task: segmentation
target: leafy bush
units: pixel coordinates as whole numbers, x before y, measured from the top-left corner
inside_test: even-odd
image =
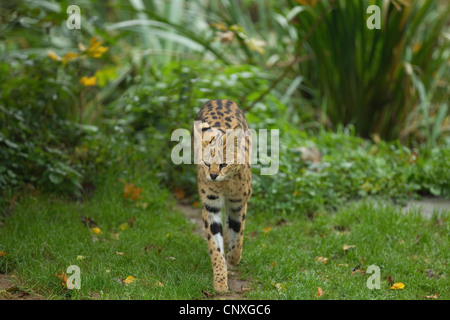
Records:
[[[346,201],[371,196],[394,200],[401,203],[406,199],[417,194],[450,196],[450,164],[444,160],[449,155],[450,147],[444,146],[429,153],[427,149],[419,151],[402,146],[399,142],[388,143],[381,140],[372,142],[356,136],[354,128],[350,127],[334,133],[322,131],[318,134],[310,135],[305,132],[291,137],[287,129],[281,143],[279,172],[272,176],[262,176],[258,174],[260,165],[255,165],[252,204],[256,209],[263,210],[269,206],[273,210],[281,213],[296,214],[333,208]],[[321,159],[317,161],[302,157],[303,148],[311,148],[321,152]]]

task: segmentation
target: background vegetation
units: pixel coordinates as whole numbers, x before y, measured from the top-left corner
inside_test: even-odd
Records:
[[[124,0],[114,1],[19,1],[0,4],[0,229],[0,251],[9,252],[7,258],[0,258],[0,272],[15,270],[23,279],[34,279],[42,291],[55,293],[36,278],[45,277],[74,257],[74,252],[62,254],[57,245],[65,229],[55,230],[53,239],[43,239],[27,258],[20,257],[19,240],[27,227],[19,221],[33,221],[29,201],[39,203],[34,214],[50,222],[54,219],[75,219],[83,231],[78,212],[86,210],[98,224],[110,214],[117,215],[116,224],[125,222],[136,214],[173,212],[165,203],[174,197],[198,203],[194,165],[173,165],[169,155],[176,142],[169,141],[175,128],[191,128],[192,121],[203,103],[211,99],[225,98],[237,101],[245,111],[251,128],[280,129],[280,171],[274,176],[259,176],[260,164],[255,165],[250,215],[260,213],[268,221],[282,217],[296,225],[305,218],[336,210],[351,200],[374,197],[401,203],[413,197],[426,196],[450,197],[450,118],[448,109],[450,56],[449,23],[450,7],[446,1],[369,0],[193,1]],[[109,198],[122,197],[122,189],[132,182],[144,190],[139,203],[107,204]],[[186,225],[175,215],[173,225],[169,223],[154,242],[175,239]],[[381,29],[367,29],[367,9],[373,3],[381,8]],[[74,4],[81,8],[81,30],[69,29],[67,7]],[[37,249],[48,265],[31,275],[26,273],[25,262],[35,264]],[[200,292],[188,294],[194,280],[180,292],[154,297],[199,297]],[[273,290],[265,268],[261,274],[262,288]],[[291,290],[284,298],[303,298],[302,294]],[[165,220],[160,217],[147,222],[151,228]],[[448,222],[438,234],[448,237]],[[104,226],[115,235],[118,225]],[[308,151],[321,153],[319,157],[307,157]],[[91,201],[99,201],[97,217]],[[250,267],[244,262],[245,273],[252,277]],[[37,228],[32,234],[37,237],[45,230]],[[448,257],[433,267],[440,270]],[[258,251],[254,248],[249,255],[250,262]],[[254,232],[265,225],[255,222]],[[50,256],[42,255],[45,250],[55,250]],[[198,275],[210,272],[202,266]],[[121,244],[130,246],[137,238]],[[157,275],[171,273],[172,268]]]

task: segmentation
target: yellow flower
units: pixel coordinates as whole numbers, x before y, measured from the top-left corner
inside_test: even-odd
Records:
[[[86,86],[95,86],[97,82],[97,80],[95,76],[89,77],[83,76],[80,80],[79,82],[83,85]]]
[[[95,58],[99,58],[109,49],[106,47],[104,47],[100,45],[104,42],[98,40],[96,35],[90,40],[90,45],[87,49],[87,52],[88,56]]]
[[[59,56],[54,52],[50,50],[49,50],[47,54],[47,56],[51,59],[56,61],[60,61],[61,59],[61,57]]]
[[[66,63],[77,58],[80,55],[78,54],[73,52],[69,52],[65,54],[62,59],[63,63]]]

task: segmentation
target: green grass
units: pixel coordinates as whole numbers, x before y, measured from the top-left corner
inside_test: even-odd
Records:
[[[0,261],[0,271],[15,274],[21,288],[35,290],[46,298],[64,299],[69,298],[79,299],[97,296],[106,299],[197,299],[202,297],[201,288],[210,290],[209,259],[203,240],[191,232],[193,227],[184,217],[170,209],[167,192],[160,190],[158,184],[148,177],[147,182],[135,182],[137,186],[143,188],[141,203],[147,203],[147,209],[138,208],[135,202],[123,199],[123,184],[113,179],[100,187],[93,198],[82,203],[45,196],[28,196],[23,199],[3,225],[0,240],[0,250],[8,252]],[[59,280],[54,274],[64,272],[69,265],[78,265],[81,270],[81,289],[72,291],[62,287]],[[102,235],[93,235],[89,226],[83,224],[82,217],[89,217],[102,231]],[[124,286],[120,280],[132,275],[137,280],[130,284]],[[135,219],[132,227],[121,230],[120,225],[127,224],[134,215]],[[77,260],[77,256],[82,256],[82,260]],[[155,285],[160,282],[165,286]]]
[[[247,235],[252,234],[257,236],[247,238],[242,266],[244,275],[253,279],[253,290],[248,294],[251,299],[316,299],[318,286],[325,292],[320,299],[420,299],[437,294],[443,299],[450,299],[448,274],[449,246],[449,226],[448,215],[441,221],[436,214],[431,220],[425,220],[418,211],[403,215],[400,209],[393,206],[382,207],[368,201],[340,208],[336,213],[321,212],[309,217],[286,216],[274,217],[268,212],[260,216],[255,213],[249,217]],[[364,274],[369,265],[377,265],[380,269],[381,289],[367,289],[367,280],[371,274]],[[389,276],[393,277],[395,282],[402,282],[406,287],[402,290],[391,290],[389,284]],[[327,263],[319,261],[319,257],[328,258]],[[345,251],[343,245],[356,246]]]
[[[79,202],[64,198],[42,195],[28,195],[23,197],[12,213],[4,222],[0,236],[0,250],[8,253],[0,259],[0,271],[15,275],[18,286],[22,289],[35,291],[48,299],[203,299],[202,290],[212,292],[212,274],[206,243],[199,235],[193,232],[194,227],[182,214],[171,209],[171,195],[163,190],[151,175],[145,175],[133,182],[144,190],[137,201],[125,200],[123,196],[123,184],[114,174],[99,185],[92,198]],[[447,215],[441,220],[436,216],[427,221],[416,212],[404,214],[393,207],[382,208],[368,203],[344,207],[335,212],[317,212],[308,216],[300,213],[275,216],[268,209],[264,212],[254,212],[250,204],[249,210],[243,258],[239,267],[241,278],[248,281],[251,289],[242,296],[252,299],[420,299],[437,294],[443,299],[450,299],[448,272],[450,223]],[[81,290],[70,290],[62,287],[55,273],[61,274],[70,265],[79,265],[81,272]],[[381,289],[368,290],[366,283],[369,276],[363,272],[373,263],[381,268]],[[102,235],[93,235],[88,225],[83,224],[82,217],[89,217],[102,231]],[[389,276],[406,285],[403,290],[389,290]],[[137,280],[127,285],[120,282],[128,276],[132,276]],[[320,297],[315,297],[319,286],[326,292]],[[326,264],[317,261],[317,257],[329,258]],[[147,208],[138,207],[136,203],[147,203]],[[343,244],[356,246],[344,251]],[[132,217],[136,217],[132,227],[128,223]],[[123,230],[119,227],[123,224],[129,225]],[[352,275],[352,269],[361,270]]]

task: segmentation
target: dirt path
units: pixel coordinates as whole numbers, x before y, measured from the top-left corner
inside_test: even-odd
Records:
[[[229,293],[216,295],[209,292],[206,297],[211,299],[226,300],[235,300],[244,299],[243,294],[250,289],[250,284],[246,281],[240,279],[241,277],[239,270],[238,271],[239,267],[228,266],[228,279]],[[183,213],[189,221],[195,225],[194,233],[199,235],[201,235],[204,239],[205,235],[201,213],[201,209],[195,208],[190,204],[185,204],[180,202],[176,205],[176,209]],[[206,237],[205,240],[206,243]],[[205,251],[206,254],[206,248]]]
[[[14,277],[13,275],[0,274],[0,300],[44,300],[44,298],[33,293],[25,291],[15,284]]]

